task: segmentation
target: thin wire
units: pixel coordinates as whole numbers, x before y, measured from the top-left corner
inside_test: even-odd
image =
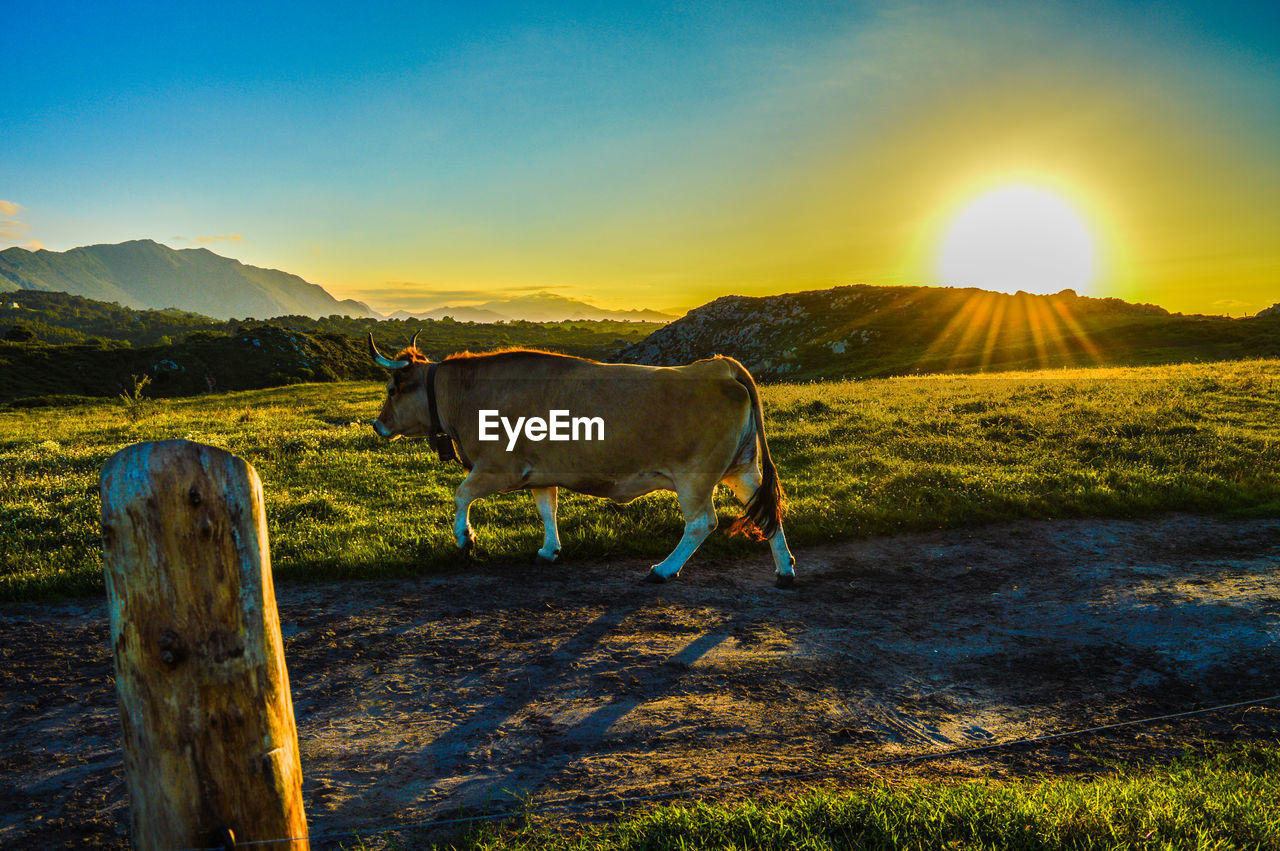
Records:
[[[309,836],[236,842],[235,848],[291,843],[305,839],[316,840],[368,835],[542,815],[611,808],[657,800],[687,797],[753,786],[816,778],[858,771],[937,760],[1044,742],[1256,705],[1280,700],[1278,695],[1233,703],[1062,732],[1052,733],[1001,742],[824,769],[636,796],[626,796],[613,799],[561,804],[554,803],[519,811],[477,815],[382,827],[374,827],[315,834]],[[219,846],[179,850],[182,851],[223,851]]]

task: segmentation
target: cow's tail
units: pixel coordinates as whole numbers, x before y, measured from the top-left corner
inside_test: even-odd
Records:
[[[781,528],[781,524],[787,508],[786,501],[768,445],[765,431],[762,407],[757,387],[750,373],[738,361],[732,361],[734,368],[734,378],[747,389],[750,398],[754,428],[754,437],[758,438],[759,454],[761,465],[762,483],[745,505],[744,512],[727,530],[730,535],[740,534],[756,540],[772,538]]]

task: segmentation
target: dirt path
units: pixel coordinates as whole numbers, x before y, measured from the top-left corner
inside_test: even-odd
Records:
[[[796,552],[802,584],[795,592],[774,590],[768,553],[741,562],[713,563],[695,557],[679,581],[663,586],[640,585],[647,562],[567,562],[555,568],[486,563],[455,574],[413,581],[279,587],[278,594],[303,757],[307,811],[315,832],[426,819],[470,809],[610,794],[642,794],[1004,739],[1280,693],[1280,520],[1226,520],[1177,515],[1154,520],[1028,522],[847,543]],[[104,605],[0,606],[0,846],[124,845],[127,821]],[[1150,729],[1126,734],[1126,748],[1149,752],[1201,736],[1274,735],[1280,730],[1280,706],[1165,729],[1174,739],[1152,737]],[[1064,770],[1082,757],[1065,744],[1037,762],[955,761],[950,773]]]

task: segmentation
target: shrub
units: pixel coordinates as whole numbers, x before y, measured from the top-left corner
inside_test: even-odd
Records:
[[[141,376],[133,375],[133,390],[122,392],[118,397],[125,411],[126,416],[130,421],[136,423],[152,412],[153,406],[153,401],[143,396],[143,391],[151,381],[150,377],[145,375]]]

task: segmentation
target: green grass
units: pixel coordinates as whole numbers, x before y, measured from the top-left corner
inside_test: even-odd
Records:
[[[1094,779],[1049,779],[994,783],[881,782],[848,792],[811,792],[776,803],[751,802],[731,805],[683,803],[624,817],[607,824],[567,830],[561,825],[512,822],[480,829],[460,839],[433,847],[477,851],[506,849],[755,849],[1035,849],[1270,849],[1280,846],[1280,750],[1244,744],[1205,756],[1188,757],[1171,766],[1129,767],[1113,775]],[[423,843],[401,836],[392,847],[423,847]]]
[[[772,385],[762,388],[770,445],[791,500],[787,534],[795,546],[903,531],[962,526],[1008,519],[1074,516],[1134,516],[1172,510],[1280,514],[1280,360],[1168,366]],[[0,600],[99,592],[102,586],[97,485],[101,465],[116,449],[140,441],[186,438],[227,448],[251,462],[264,480],[274,569],[286,578],[380,577],[446,569],[459,563],[451,536],[452,493],[464,472],[456,465],[440,465],[423,441],[382,441],[369,428],[384,391],[379,382],[345,382],[155,401],[135,422],[119,399],[0,411]],[[676,544],[682,524],[672,495],[657,493],[620,508],[588,497],[562,497],[561,528],[565,557],[663,556]],[[487,498],[473,508],[472,522],[490,558],[527,560],[541,543],[541,527],[528,494]],[[751,552],[768,559],[763,546],[713,535],[694,560]],[[736,515],[738,506],[723,488],[717,499],[723,517]]]

